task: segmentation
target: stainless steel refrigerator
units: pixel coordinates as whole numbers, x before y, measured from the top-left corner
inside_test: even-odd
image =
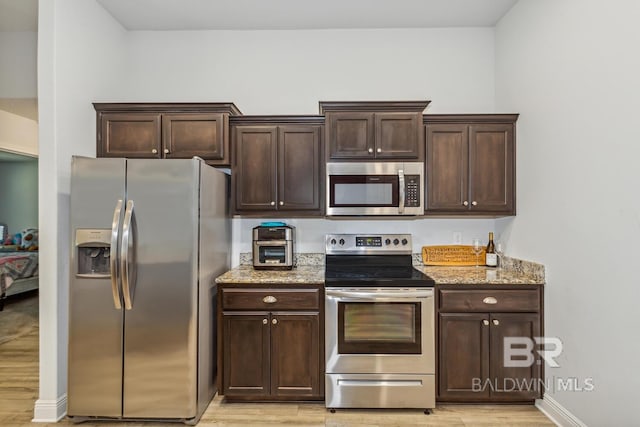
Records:
[[[228,176],[197,159],[97,159],[74,157],[72,161],[70,213],[72,239],[69,306],[68,398],[67,415],[78,420],[89,418],[126,419],[164,419],[196,424],[215,393],[216,371],[216,289],[214,278],[229,268],[230,226],[228,219]]]

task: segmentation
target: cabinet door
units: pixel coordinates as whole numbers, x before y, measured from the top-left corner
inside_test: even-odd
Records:
[[[272,359],[271,392],[273,396],[318,396],[320,392],[320,383],[321,373],[320,366],[319,333],[320,329],[318,313],[298,313],[272,312],[271,337]]]
[[[206,160],[216,160],[222,163],[229,164],[227,129],[228,129],[228,120],[226,115],[222,114],[164,114],[162,118],[163,144],[163,153],[165,158],[189,158],[196,156]]]
[[[369,159],[373,159],[375,155],[374,138],[374,114],[365,112],[341,112],[337,113],[327,113],[326,117],[329,146],[329,159],[352,159],[356,158]]]
[[[492,400],[500,401],[505,400],[531,400],[542,397],[540,392],[543,387],[541,380],[541,360],[535,351],[535,347],[531,350],[536,357],[531,363],[527,363],[526,357],[517,355],[511,358],[528,366],[514,367],[505,367],[504,347],[504,340],[508,337],[524,337],[532,340],[540,335],[540,315],[535,313],[506,313],[504,314],[491,314],[490,352],[491,356],[490,369],[490,380],[495,386],[491,393]],[[514,343],[513,347],[518,348]]]
[[[424,139],[423,134],[424,130],[421,124],[422,114],[414,113],[375,113],[375,156],[380,159],[395,158],[422,160],[424,156]]]
[[[236,210],[276,210],[276,157],[277,127],[240,127],[236,128],[234,169],[232,175],[232,180],[234,184]]]
[[[515,213],[514,186],[515,179],[513,125],[509,124],[479,124],[469,126],[469,164],[471,211]]]
[[[490,388],[484,387],[486,381],[489,377],[489,315],[481,313],[469,314],[465,313],[459,314],[440,313],[439,318],[439,366],[438,370],[439,378],[439,399],[450,401],[468,401],[488,399],[490,395]]]
[[[270,394],[270,329],[268,313],[250,313],[223,313],[223,342],[224,362],[223,385],[224,394],[228,396],[265,396]]]
[[[435,124],[426,126],[427,149],[426,164],[427,189],[426,194],[426,211],[467,211],[469,206],[468,189],[468,133],[466,124]]]
[[[320,127],[316,126],[279,126],[278,145],[278,210],[321,210],[321,171]]]
[[[161,158],[161,116],[157,113],[102,113],[100,117],[99,131],[97,141],[97,157],[105,157],[148,158]]]

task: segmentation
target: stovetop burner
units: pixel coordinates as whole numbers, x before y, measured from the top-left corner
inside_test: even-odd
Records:
[[[411,235],[350,235],[326,235],[325,282],[325,287],[412,287],[433,287],[436,282],[430,277],[413,267],[411,251]]]

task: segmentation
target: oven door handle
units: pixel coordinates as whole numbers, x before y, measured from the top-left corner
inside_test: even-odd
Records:
[[[328,297],[333,297],[363,300],[370,301],[379,301],[384,298],[386,299],[403,300],[419,298],[426,298],[433,297],[433,289],[402,291],[389,291],[377,290],[369,292],[365,291],[336,290],[332,289],[325,289],[325,295]]]

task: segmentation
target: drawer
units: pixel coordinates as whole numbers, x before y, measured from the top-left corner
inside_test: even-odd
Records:
[[[222,289],[222,304],[223,310],[263,310],[267,311],[280,310],[320,310],[320,290],[316,288],[312,289],[243,289],[233,288],[233,289]]]
[[[540,311],[540,301],[539,292],[535,290],[462,290],[445,289],[440,291],[439,298],[439,312],[535,312]]]

